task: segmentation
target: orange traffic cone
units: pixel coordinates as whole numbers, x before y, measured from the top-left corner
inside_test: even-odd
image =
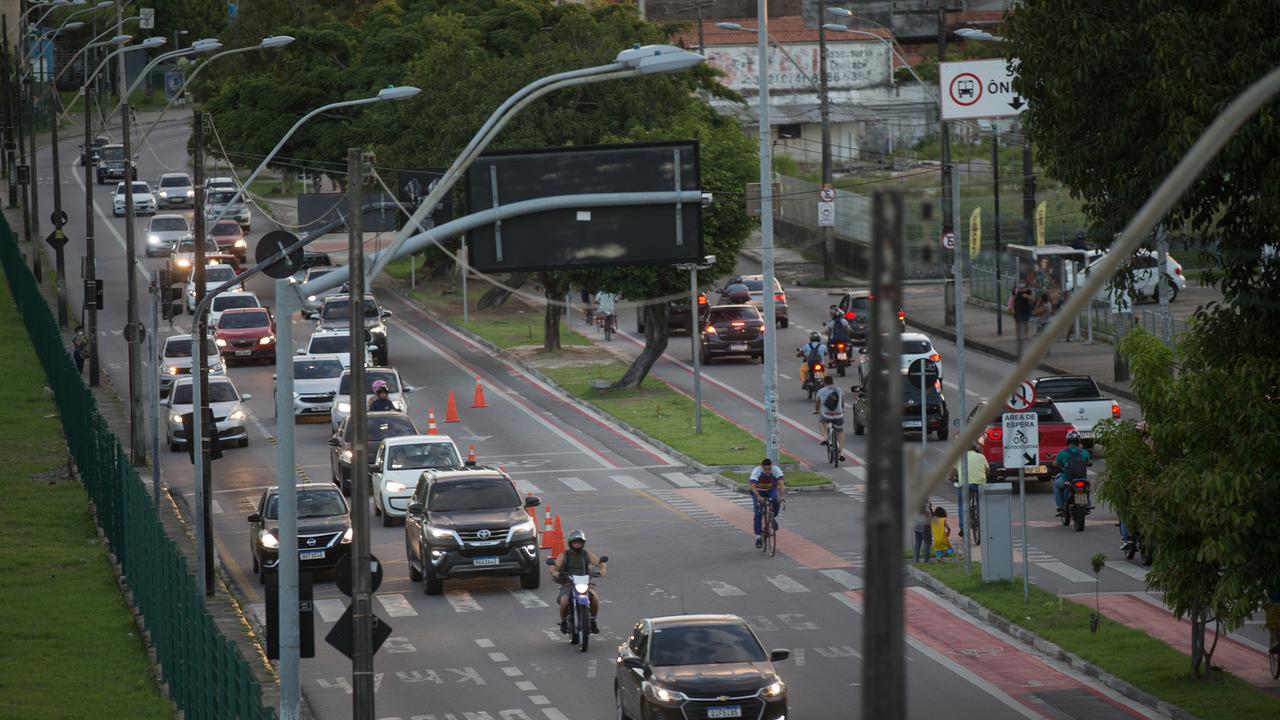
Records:
[[[554,537],[552,543],[552,551],[554,555],[558,556],[565,551],[565,541],[560,516],[556,515],[554,521]]]
[[[541,548],[549,550],[553,547],[550,543],[554,540],[554,522],[551,511],[551,506],[548,504],[543,506],[545,514],[541,530],[542,540],[540,544]]]
[[[448,393],[445,423],[449,423],[460,422],[460,419],[455,401],[454,391],[450,389]]]
[[[484,396],[480,377],[476,377],[476,383],[473,403],[472,408],[482,408],[487,407]]]
[[[439,432],[433,408],[428,408],[428,418],[426,435],[437,435]]]
[[[476,458],[475,449],[475,444],[473,443],[468,446],[468,454],[465,465],[469,467],[475,466],[477,462]]]

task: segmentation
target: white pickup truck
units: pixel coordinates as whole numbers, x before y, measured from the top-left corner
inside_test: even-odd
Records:
[[[1094,445],[1094,426],[1102,421],[1120,418],[1120,406],[1115,400],[1102,395],[1094,379],[1087,375],[1042,376],[1034,381],[1037,398],[1051,398],[1064,420],[1074,425],[1079,433],[1084,447],[1088,448]]]

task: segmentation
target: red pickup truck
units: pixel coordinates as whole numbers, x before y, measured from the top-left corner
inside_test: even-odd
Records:
[[[1047,399],[1039,399],[1032,408],[1038,414],[1039,444],[1039,465],[1026,467],[1027,480],[1051,480],[1058,473],[1052,466],[1059,452],[1066,448],[1066,433],[1076,430],[1075,426],[1064,420],[1052,401]],[[988,482],[999,482],[1010,476],[1016,476],[1017,469],[1006,469],[1003,464],[1002,423],[998,415],[996,420],[988,426],[977,442],[980,450],[990,465]],[[980,403],[970,414],[970,421],[981,411],[984,404]]]

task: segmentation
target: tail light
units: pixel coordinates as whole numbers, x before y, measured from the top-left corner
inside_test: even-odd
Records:
[[[987,439],[992,442],[1000,442],[1002,439],[1002,429],[997,427],[989,427],[986,432]]]
[[[941,392],[941,385],[940,381],[936,380],[935,380],[933,384],[934,391]]]
[[[745,327],[746,322],[742,321],[734,321],[730,323],[731,327],[736,328],[741,328]]]
[[[785,294],[781,293],[775,293],[774,297],[775,301],[785,302]]]
[[[904,321],[905,317],[905,315],[904,311],[899,310],[897,315],[899,321]]]
[[[705,329],[705,332],[709,334],[716,334],[716,329],[714,325],[708,324]]]
[[[934,362],[940,362],[941,358],[940,354],[935,352],[929,356],[929,359]]]
[[[1113,419],[1120,419],[1121,415],[1121,411],[1120,407],[1117,403],[1113,403],[1111,407],[1111,413]]]
[[[823,366],[820,364],[815,364],[813,370],[814,368],[814,372],[819,372],[823,371]]]
[[[836,346],[837,350],[844,350],[846,346],[844,343],[837,343]]]
[[[1082,480],[1078,480],[1073,482],[1076,489],[1083,489],[1086,483]]]
[[[703,306],[707,305],[707,299],[705,294],[698,294],[697,301],[698,305]]]
[[[845,319],[851,321],[856,320],[857,316],[856,312],[850,311],[845,312]]]
[[[1174,271],[1175,275],[1180,275],[1182,274],[1182,270],[1181,266],[1175,266]]]

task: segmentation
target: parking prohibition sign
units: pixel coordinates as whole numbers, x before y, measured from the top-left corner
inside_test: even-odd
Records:
[[[1024,411],[1031,407],[1036,401],[1036,391],[1034,386],[1029,380],[1024,380],[1012,394],[1005,405],[1007,409],[1014,412],[1019,412]]]

